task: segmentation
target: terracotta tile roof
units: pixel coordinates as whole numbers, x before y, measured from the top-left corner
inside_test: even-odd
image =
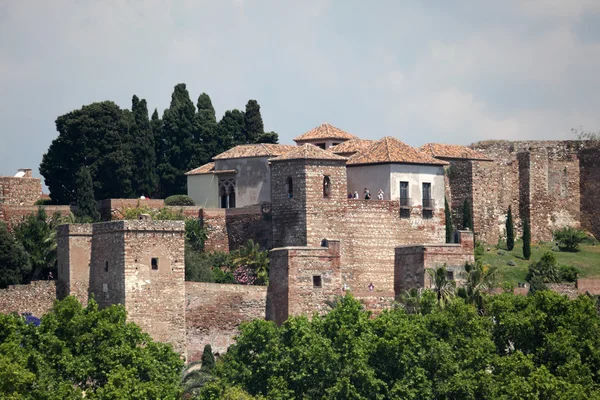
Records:
[[[214,162],[210,162],[208,163],[203,165],[197,168],[192,170],[185,173],[185,175],[191,175],[212,174],[238,173],[237,172],[236,170],[218,170],[216,171],[214,170],[215,164]]]
[[[290,145],[259,143],[261,144],[238,145],[214,157],[213,160],[227,159],[251,157],[268,157],[281,155],[297,147],[296,146]]]
[[[304,144],[300,146],[295,146],[294,149],[278,157],[271,159],[271,161],[280,161],[285,160],[304,159],[327,160],[347,160],[346,158],[336,155],[329,151],[320,148],[314,145],[310,144]]]
[[[354,153],[365,150],[373,143],[373,141],[364,139],[354,138],[356,139],[350,139],[330,148],[329,151],[330,151],[336,154],[341,154]]]
[[[375,142],[365,150],[357,153],[350,157],[347,164],[352,165],[383,163],[399,163],[420,164],[447,165],[447,162],[433,158],[428,154],[410,146],[393,137],[387,136]]]
[[[420,150],[425,152],[433,157],[440,158],[464,159],[477,160],[491,160],[483,154],[463,145],[455,145],[435,143],[429,143],[420,147]]]
[[[293,139],[297,142],[302,141],[320,139],[340,139],[347,140],[356,138],[357,137],[327,123],[324,123],[319,126]]]

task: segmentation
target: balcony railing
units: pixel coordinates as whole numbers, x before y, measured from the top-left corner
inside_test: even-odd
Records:
[[[435,207],[435,203],[434,199],[429,199],[423,198],[422,201],[422,205],[423,209],[434,209]]]
[[[400,207],[410,207],[412,202],[411,203],[411,199],[407,197],[400,197]]]

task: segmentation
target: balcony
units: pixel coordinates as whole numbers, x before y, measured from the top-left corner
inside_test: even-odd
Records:
[[[430,210],[435,209],[435,203],[434,199],[426,198],[428,199],[424,198],[422,200],[422,205],[423,209],[428,209]]]

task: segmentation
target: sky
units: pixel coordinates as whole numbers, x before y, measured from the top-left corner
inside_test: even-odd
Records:
[[[293,138],[325,122],[368,140],[391,135],[415,147],[430,142],[469,144],[480,140],[573,139],[572,128],[600,131],[600,0],[506,0],[502,1],[392,0],[364,1],[346,0],[51,0],[0,0],[0,176],[16,174],[17,168],[33,168],[35,177],[43,155],[57,135],[54,122],[58,116],[93,102],[111,100],[128,109],[134,94],[146,99],[151,110],[157,108],[162,115],[176,83],[186,83],[194,104],[202,92],[209,93],[219,118],[227,109],[243,109],[249,98],[259,101],[266,130],[279,132],[280,143],[291,144]]]

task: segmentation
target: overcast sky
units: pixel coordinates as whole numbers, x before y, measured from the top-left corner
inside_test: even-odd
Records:
[[[259,100],[266,130],[279,132],[281,143],[292,143],[292,138],[326,121],[363,138],[376,139],[390,134],[414,146],[432,142],[467,144],[484,139],[572,139],[571,128],[600,129],[600,0],[411,1],[241,0],[0,0],[0,175],[13,175],[17,168],[32,167],[36,173],[43,154],[57,134],[54,123],[56,117],[91,102],[109,100],[129,109],[133,93],[147,100],[151,110],[157,107],[160,113],[168,106],[174,84],[186,82],[194,103],[201,92],[210,94],[219,119],[226,109],[243,108],[249,98]]]

